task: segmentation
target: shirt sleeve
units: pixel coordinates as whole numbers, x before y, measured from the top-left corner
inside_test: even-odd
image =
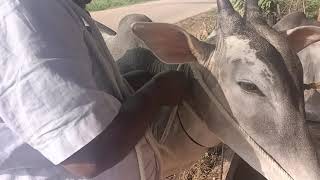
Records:
[[[0,73],[1,89],[0,112],[6,125],[26,142],[48,159],[55,164],[59,164],[90,142],[108,126],[118,113],[121,103],[112,95],[98,89],[92,73],[92,64],[89,51],[84,41],[83,36],[84,27],[82,27],[80,21],[69,12],[67,6],[60,0],[17,0],[10,12],[2,16],[1,25],[5,30],[0,37],[5,41],[5,46],[0,46],[4,61],[5,71]]]

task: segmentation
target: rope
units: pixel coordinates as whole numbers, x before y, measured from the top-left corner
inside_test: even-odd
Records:
[[[320,89],[320,82],[315,83],[305,84],[304,85],[304,90],[309,90],[313,89],[316,90]]]
[[[196,141],[196,140],[189,135],[187,131],[183,125],[183,124],[180,117],[179,111],[177,109],[177,115],[180,125],[182,128],[182,129],[189,139],[195,144],[201,147],[207,148],[208,147],[204,146]]]
[[[175,115],[176,115],[178,110],[178,106],[174,107],[169,117],[169,119],[166,126],[164,131],[159,141],[160,144],[163,144],[167,138],[173,125],[175,119]]]
[[[224,165],[224,144],[222,144],[221,151],[222,151],[221,158],[221,170],[220,179],[223,180]]]
[[[182,128],[182,129],[184,132],[192,142],[201,147],[202,147],[209,148],[199,143],[193,138],[191,137],[185,128],[181,120],[179,112],[179,105],[177,105],[175,111],[178,117],[179,122]],[[179,64],[177,68],[177,71],[182,71],[182,69],[183,65],[181,64]]]

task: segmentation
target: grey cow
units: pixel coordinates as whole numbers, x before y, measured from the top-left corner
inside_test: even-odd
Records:
[[[275,29],[281,32],[285,33],[292,47],[298,55],[303,67],[304,73],[304,82],[307,84],[320,82],[320,22],[315,21],[307,19],[304,13],[300,12],[296,12],[298,13],[293,13],[286,16],[274,26]],[[308,121],[308,125],[319,155],[320,155],[320,114],[319,110],[320,106],[320,90],[309,89],[305,91],[305,100],[307,117]]]
[[[291,50],[286,39],[262,21],[256,0],[247,0],[247,19],[243,19],[239,14],[235,12],[228,0],[218,0],[219,18],[219,28],[217,34],[216,45],[205,43],[198,40],[178,27],[169,24],[146,22],[137,22],[128,26],[133,28],[122,31],[131,34],[120,42],[119,47],[123,44],[133,44],[127,48],[119,59],[120,70],[125,64],[125,54],[129,52],[133,56],[140,57],[139,53],[135,54],[133,49],[153,52],[154,57],[150,58],[150,62],[144,59],[138,59],[127,61],[136,68],[153,73],[166,69],[175,68],[176,65],[167,66],[156,59],[159,59],[168,64],[182,64],[181,69],[190,75],[193,85],[193,94],[184,101],[170,116],[173,121],[159,121],[159,125],[153,125],[154,129],[149,131],[149,139],[158,155],[162,178],[173,174],[183,165],[189,164],[200,156],[209,146],[213,146],[222,141],[230,147],[251,166],[268,179],[317,180],[320,176],[319,166],[315,150],[311,143],[311,139],[306,126],[303,91],[303,76],[301,63],[298,58]],[[165,122],[172,123],[159,137],[157,131]],[[119,31],[117,37],[121,36]],[[191,138],[193,143],[189,143]]]
[[[285,16],[278,22],[273,26],[273,28],[280,32],[287,31],[287,30],[295,28],[299,26],[306,26],[310,25],[315,26],[320,26],[320,22],[310,19],[309,20],[303,12],[295,12]]]

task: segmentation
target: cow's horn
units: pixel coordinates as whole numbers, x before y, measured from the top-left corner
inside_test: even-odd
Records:
[[[220,12],[222,11],[226,11],[231,13],[235,12],[234,11],[233,7],[229,0],[217,0],[218,11]]]
[[[245,13],[248,18],[257,18],[262,16],[261,13],[260,9],[258,5],[258,0],[246,0],[246,11]]]
[[[242,19],[238,12],[237,12],[234,10],[232,5],[229,0],[217,0],[218,11],[219,15],[219,23],[221,30],[225,33],[230,33],[234,32],[235,29],[240,29],[236,27],[238,27],[242,25]]]

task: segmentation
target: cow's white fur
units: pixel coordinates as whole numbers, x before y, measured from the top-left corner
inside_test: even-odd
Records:
[[[231,63],[236,60],[238,60],[245,61],[241,63],[251,64],[249,65],[251,65],[250,69],[254,72],[260,72],[266,74],[265,78],[266,77],[268,81],[272,84],[274,83],[273,81],[272,74],[268,67],[260,60],[258,60],[258,58],[256,54],[257,50],[251,48],[249,44],[251,40],[247,39],[242,39],[237,36],[231,36],[226,38],[226,46],[227,50],[226,59],[229,63]]]

